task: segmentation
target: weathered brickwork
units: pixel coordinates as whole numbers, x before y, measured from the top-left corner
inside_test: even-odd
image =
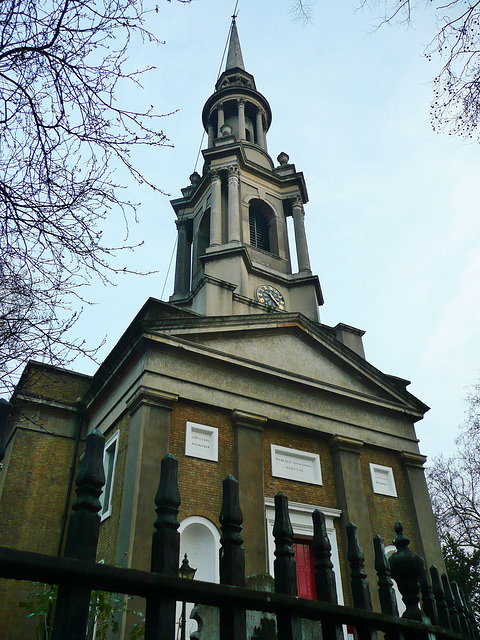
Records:
[[[124,416],[105,432],[106,443],[119,431],[119,438],[117,442],[117,454],[111,498],[111,514],[101,522],[99,541],[97,553],[97,561],[101,560],[108,564],[117,564],[117,544],[122,502],[125,476],[125,469],[129,430],[130,419],[128,414],[124,414]]]
[[[405,532],[411,540],[411,549],[417,551],[414,536],[414,528],[408,503],[404,476],[399,453],[369,446],[363,446],[361,457],[361,464],[373,536],[378,533],[383,538],[385,546],[390,545],[395,537],[394,524],[399,519],[403,524]],[[369,463],[374,463],[392,468],[398,497],[386,496],[374,493],[371,478]]]
[[[2,524],[0,535],[0,545],[47,554],[56,555],[58,547],[74,446],[74,440],[37,430],[17,429],[9,445],[11,451],[6,459],[6,463],[1,473],[5,478],[0,504],[0,520]],[[35,637],[32,621],[27,619],[27,611],[19,607],[19,603],[26,600],[34,588],[33,583],[0,580],[0,609],[2,613],[2,639],[19,638],[19,633],[24,633],[23,637]]]
[[[179,520],[192,515],[202,516],[209,519],[219,527],[219,518],[222,500],[222,482],[226,475],[234,473],[233,450],[233,443],[234,435],[229,413],[209,407],[181,401],[174,406],[171,417],[170,443],[169,447],[170,451],[179,461],[179,487],[182,502],[180,506]],[[185,456],[185,445],[186,425],[187,421],[199,423],[218,428],[218,446],[219,458],[217,462]]]
[[[82,398],[90,383],[91,377],[44,364],[29,363],[18,386],[18,390],[25,394],[30,394],[40,397],[66,403],[75,403],[78,399]]]

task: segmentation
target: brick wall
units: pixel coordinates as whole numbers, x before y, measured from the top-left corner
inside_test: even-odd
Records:
[[[230,418],[229,412],[184,401],[180,401],[175,406],[171,414],[170,451],[179,461],[179,487],[182,502],[180,506],[179,517],[180,521],[191,515],[198,515],[209,519],[219,527],[219,518],[222,500],[222,482],[227,474],[233,474],[233,429]],[[213,427],[218,428],[218,462],[185,456],[185,434],[187,421],[203,424]]]
[[[362,471],[373,535],[378,534],[383,538],[385,546],[391,545],[395,535],[394,526],[396,521],[400,520],[404,527],[404,531],[411,541],[410,549],[417,551],[414,536],[415,531],[411,514],[407,499],[404,474],[401,464],[400,454],[396,452],[364,445],[362,449],[361,462]],[[374,463],[392,468],[397,492],[397,497],[381,495],[373,492],[369,463]]]
[[[74,440],[39,431],[21,429],[17,429],[9,445],[11,449],[8,461],[1,473],[6,475],[0,505],[0,520],[2,524],[0,535],[0,545],[47,554],[56,555],[59,539],[74,446]],[[19,607],[19,603],[25,600],[34,589],[33,583],[0,580],[0,609],[2,613],[2,639],[7,640],[22,639],[35,636],[33,620],[28,620],[26,610]]]

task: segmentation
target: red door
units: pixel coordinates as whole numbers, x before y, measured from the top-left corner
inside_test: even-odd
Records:
[[[298,596],[309,599],[316,600],[315,574],[313,550],[311,542],[302,540],[302,541],[297,540],[292,545],[296,562],[297,584]]]

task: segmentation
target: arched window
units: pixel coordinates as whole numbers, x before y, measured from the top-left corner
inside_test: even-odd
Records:
[[[203,215],[203,216],[198,227],[197,233],[193,243],[193,263],[192,276],[197,274],[197,278],[201,275],[197,273],[202,266],[200,259],[201,256],[204,255],[210,243],[210,212],[208,209]]]
[[[254,205],[250,205],[249,216],[250,240],[250,244],[255,247],[266,251],[270,251],[269,225],[266,216]]]

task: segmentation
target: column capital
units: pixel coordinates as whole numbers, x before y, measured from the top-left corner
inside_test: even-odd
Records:
[[[300,208],[303,213],[303,203],[302,199],[300,195],[293,195],[295,196],[291,196],[287,199],[289,199],[292,205],[292,207],[296,208]]]
[[[221,170],[219,169],[210,169],[209,172],[210,178],[212,182],[216,180],[220,181],[221,179]]]
[[[405,451],[402,451],[401,454],[402,461],[405,466],[410,466],[417,467],[423,469],[424,465],[427,461],[427,457],[421,454],[413,453]]]
[[[263,431],[263,428],[267,421],[266,417],[235,409],[231,413],[231,417],[234,427],[242,427],[250,429],[257,431]]]
[[[237,99],[237,104],[240,106],[244,107],[247,101],[246,98],[242,97],[238,98]]]
[[[187,220],[186,218],[180,218],[176,220],[175,221],[175,225],[178,231],[180,231],[181,227],[183,230],[186,226]]]
[[[162,392],[154,388],[142,385],[141,385],[126,399],[126,405],[131,417],[141,406],[149,406],[159,408],[163,408],[171,411],[174,405],[178,400],[179,396],[177,394],[173,394],[166,392]]]
[[[229,181],[232,179],[238,181],[240,175],[240,171],[238,166],[234,165],[232,165],[228,167],[228,177]]]
[[[334,435],[330,440],[330,445],[332,452],[337,452],[342,451],[356,454],[360,455],[364,443],[356,439],[343,436]]]

